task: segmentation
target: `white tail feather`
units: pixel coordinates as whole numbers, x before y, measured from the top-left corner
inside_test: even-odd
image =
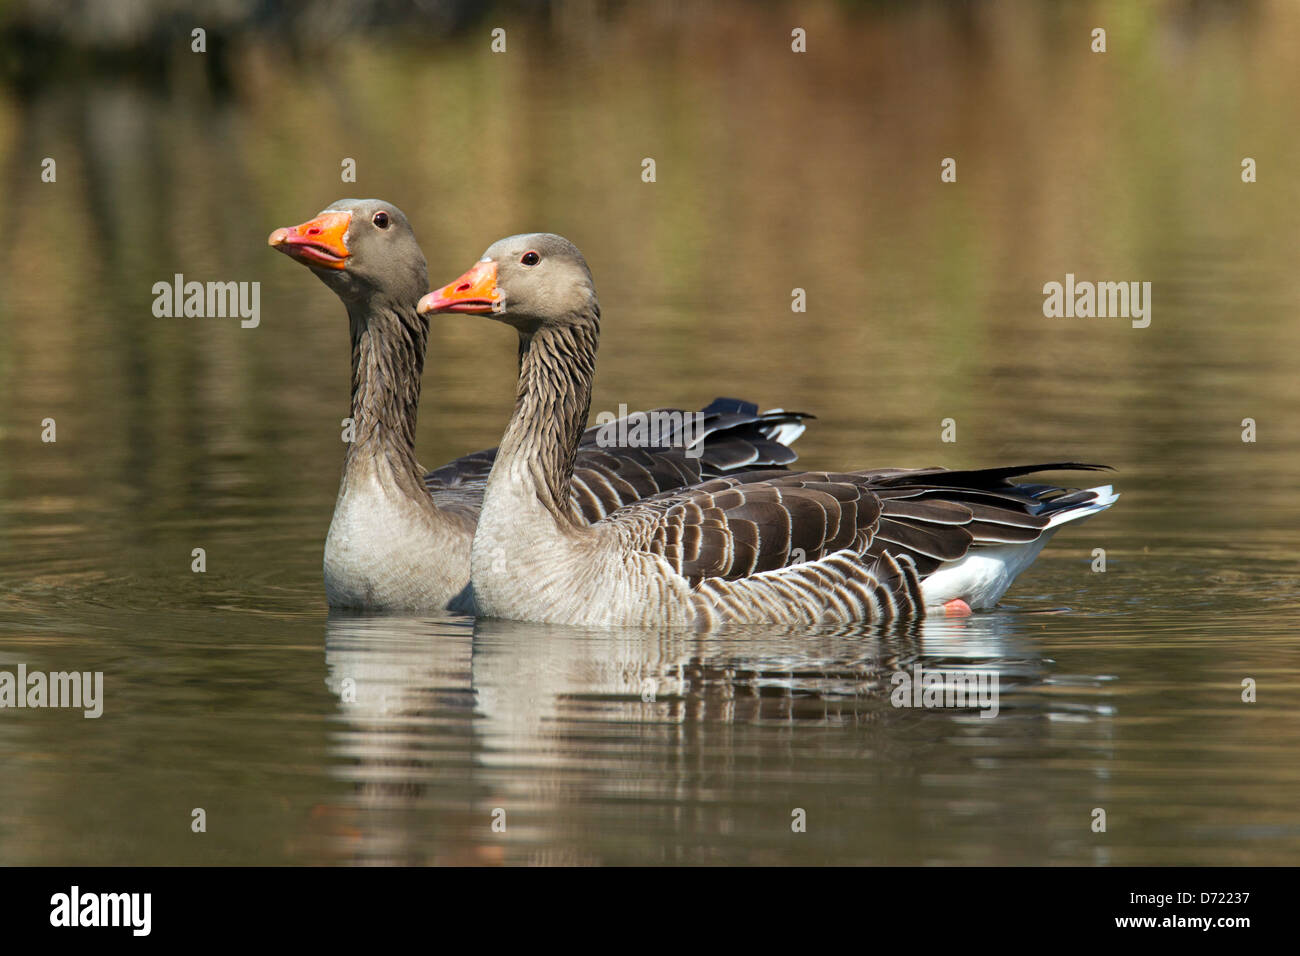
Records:
[[[765,433],[769,439],[788,446],[792,444],[804,433],[806,426],[801,422],[796,421],[773,426],[767,429]],[[777,408],[768,410],[763,414],[782,413],[785,409]]]
[[[1088,517],[1109,507],[1118,499],[1119,495],[1113,492],[1112,486],[1108,485],[1087,489],[1097,496],[1095,500],[1069,509],[1052,516],[1046,528],[1052,529],[1069,522]]]
[[[993,607],[1020,573],[1032,563],[1059,527],[1069,522],[1086,518],[1111,506],[1119,498],[1110,485],[1087,489],[1096,495],[1096,499],[1053,515],[1040,537],[1029,543],[977,547],[961,558],[941,566],[922,582],[922,593],[927,606],[941,605],[955,599],[963,600],[974,609]]]

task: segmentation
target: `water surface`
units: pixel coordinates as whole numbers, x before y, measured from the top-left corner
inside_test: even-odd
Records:
[[[255,34],[233,48],[228,89],[179,56],[164,80],[116,72],[0,91],[0,158],[7,208],[0,306],[0,666],[105,672],[105,712],[0,711],[0,863],[513,863],[1284,864],[1300,852],[1300,654],[1296,654],[1300,444],[1296,247],[1300,18],[1292,4],[1036,5],[994,2],[953,17],[942,7],[817,7],[806,59],[788,54],[788,16],[718,4],[706,17],[626,12],[591,22],[526,20],[495,59],[477,27],[429,41],[361,32],[312,38],[296,53]],[[435,285],[462,273],[497,236],[539,228],[568,234],[588,253],[605,320],[593,412],[741,396],[818,415],[797,447],[808,467],[965,466],[1071,458],[1111,463],[1122,499],[1110,512],[1060,535],[995,612],[896,631],[674,633],[579,630],[457,618],[328,615],[319,567],[341,463],[348,369],[346,317],[318,281],[265,246],[265,235],[349,194],[379,195],[404,207],[425,247]],[[459,316],[434,321],[418,439],[425,466],[495,443],[513,403],[513,340],[507,329]],[[261,283],[261,322],[153,318],[151,286],[174,275]],[[1044,318],[1042,285],[1065,277],[1154,283],[1153,322]],[[1000,712],[892,707],[891,674],[920,665],[999,674]],[[1113,26],[1105,58],[1078,39],[1102,13]],[[43,156],[58,157],[58,183],[36,181]],[[958,183],[939,183],[942,157],[958,158]],[[1242,156],[1259,160],[1259,183],[1240,182]],[[358,183],[339,183],[341,158],[357,159]],[[808,312],[790,312],[793,288],[807,290]],[[657,182],[641,182],[642,158],[657,159]],[[193,808],[206,809],[207,833],[190,832]],[[42,419],[57,420],[57,442],[41,442]],[[206,549],[206,573],[191,571],[192,549]]]

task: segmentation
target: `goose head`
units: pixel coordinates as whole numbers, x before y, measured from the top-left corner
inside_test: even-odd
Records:
[[[422,316],[432,313],[458,313],[483,315],[510,324],[526,335],[547,327],[593,326],[598,322],[599,309],[591,273],[581,252],[567,239],[547,232],[510,236],[493,243],[474,266],[455,281],[421,298],[417,309]]]
[[[415,302],[428,289],[426,261],[405,215],[393,204],[377,199],[343,199],[335,202],[313,218],[299,225],[276,229],[268,238],[268,244],[307,266],[346,303],[365,303],[377,297],[397,303]]]

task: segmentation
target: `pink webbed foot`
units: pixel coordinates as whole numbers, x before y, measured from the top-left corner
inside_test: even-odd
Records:
[[[954,599],[947,602],[943,605],[945,616],[960,617],[968,616],[972,614],[972,610],[969,604],[961,599]]]

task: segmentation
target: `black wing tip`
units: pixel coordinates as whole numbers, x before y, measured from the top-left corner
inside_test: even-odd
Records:
[[[734,398],[718,396],[700,411],[705,413],[754,415],[758,413],[758,407],[756,403]]]
[[[956,469],[952,471],[977,475],[989,475],[1000,474],[1006,477],[1017,477],[1041,472],[1062,471],[1116,471],[1114,467],[1103,464],[1072,461],[1059,461],[1033,464],[967,469]]]
[[[700,411],[706,414],[728,415],[733,414],[751,416],[760,421],[772,421],[776,420],[796,422],[803,420],[812,420],[817,417],[809,413],[781,409],[760,412],[757,403],[731,397],[719,396],[714,399]]]
[[[1059,470],[1068,471],[1116,471],[1115,467],[1104,464],[1079,462],[1060,462],[1027,466],[1025,473]]]

